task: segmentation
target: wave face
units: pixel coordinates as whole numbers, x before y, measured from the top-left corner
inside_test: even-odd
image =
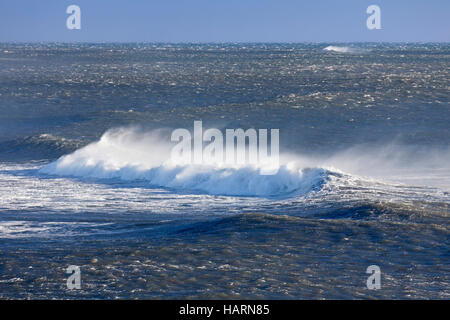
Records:
[[[300,167],[292,161],[281,165],[276,175],[261,175],[259,167],[246,165],[239,166],[209,165],[200,165],[196,164],[180,165],[175,164],[170,161],[171,144],[165,141],[160,132],[142,133],[138,129],[128,128],[109,130],[102,136],[100,140],[78,150],[71,154],[63,156],[56,161],[44,166],[39,172],[54,175],[104,179],[119,179],[125,181],[146,181],[151,186],[170,188],[182,191],[192,191],[215,195],[275,197],[296,194],[305,194],[312,190],[317,190],[327,179],[328,171],[321,168]]]

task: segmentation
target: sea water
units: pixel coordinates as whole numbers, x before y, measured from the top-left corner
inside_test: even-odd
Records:
[[[406,298],[450,298],[449,249],[450,159],[449,44],[59,44],[0,44],[0,298]],[[177,128],[192,128],[194,121],[202,121],[205,128],[279,129],[280,167],[275,175],[262,175],[252,166],[225,167],[196,164],[172,166],[167,163],[171,148],[170,133]],[[81,290],[68,290],[66,268],[72,264],[81,267]],[[368,291],[366,268],[376,264],[381,269],[381,289]]]

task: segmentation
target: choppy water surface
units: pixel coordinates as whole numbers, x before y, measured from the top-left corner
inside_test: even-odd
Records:
[[[2,44],[0,48],[0,298],[431,298],[450,298],[449,256],[450,152],[449,66],[450,48],[449,44],[355,44],[345,45],[313,44],[189,45],[133,44],[124,45]],[[192,130],[194,120],[203,120],[204,127],[229,128],[280,128],[281,167],[276,175],[263,176],[252,167],[224,168],[187,165],[172,167],[165,162],[172,146],[169,141],[171,129],[181,127]],[[82,290],[67,290],[65,269],[71,264],[81,267]],[[366,267],[376,264],[382,269],[381,290],[366,289]]]

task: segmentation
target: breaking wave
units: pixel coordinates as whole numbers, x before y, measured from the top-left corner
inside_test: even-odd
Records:
[[[302,167],[293,162],[281,164],[277,173],[273,175],[261,175],[259,167],[247,165],[237,166],[187,164],[179,165],[170,162],[170,153],[172,145],[164,139],[159,131],[144,134],[136,129],[122,128],[108,131],[103,135],[99,141],[92,143],[72,153],[64,156],[40,169],[41,173],[55,175],[85,178],[112,179],[119,179],[125,181],[147,181],[150,186],[170,188],[185,192],[194,191],[214,195],[275,197],[279,196],[304,194],[317,189],[327,180],[328,171],[321,168]]]
[[[358,146],[329,155],[311,155],[281,154],[279,169],[275,175],[260,175],[260,167],[254,165],[198,164],[179,164],[172,161],[170,155],[174,144],[168,140],[169,134],[163,130],[156,130],[149,132],[143,132],[136,128],[120,128],[107,131],[99,140],[61,157],[57,160],[42,167],[39,172],[45,174],[83,178],[110,179],[124,181],[136,181],[147,183],[149,187],[160,187],[172,189],[178,192],[195,192],[214,195],[235,196],[278,197],[303,195],[321,188],[335,177],[341,177],[347,183],[353,179],[369,181],[376,180],[411,185],[436,187],[446,192],[450,189],[448,181],[450,169],[447,160],[450,155],[450,150],[444,148],[438,149],[419,147],[410,147],[393,144],[378,146]]]

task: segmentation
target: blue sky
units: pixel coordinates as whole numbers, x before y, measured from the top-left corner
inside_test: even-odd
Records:
[[[446,42],[450,41],[450,0],[315,0],[311,1],[291,0],[113,0],[0,0],[0,42],[50,41],[67,42],[81,41],[86,42],[339,42],[368,41],[406,42],[417,41]],[[372,4],[380,5],[382,30],[368,30],[366,26],[366,8]],[[66,9],[71,3],[81,7],[81,30],[67,30],[66,25]]]

